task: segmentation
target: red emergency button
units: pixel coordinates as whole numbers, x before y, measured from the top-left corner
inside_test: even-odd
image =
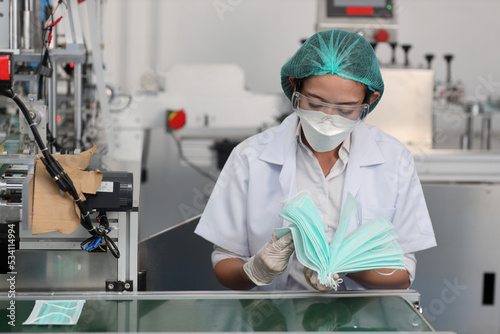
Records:
[[[10,70],[11,72],[10,57],[7,55],[1,55],[0,58],[0,80],[11,80],[11,75]]]
[[[186,121],[186,114],[183,109],[175,111],[169,112],[167,122],[168,127],[174,130],[177,130],[181,128],[185,125]]]
[[[383,29],[379,29],[375,34],[375,38],[377,42],[384,42],[388,41],[389,37],[389,32]]]

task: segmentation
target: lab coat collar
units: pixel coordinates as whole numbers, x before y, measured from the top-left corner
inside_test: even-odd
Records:
[[[290,159],[290,155],[295,156],[296,150],[295,134],[296,132],[298,121],[298,117],[296,113],[292,113],[277,127],[273,129],[274,133],[269,136],[269,140],[265,148],[260,155],[260,159],[266,162],[279,165],[284,165],[286,161]]]
[[[259,158],[266,162],[282,166],[279,177],[279,181],[282,189],[284,198],[289,199],[293,197],[296,193],[296,157],[297,143],[295,134],[298,122],[298,116],[294,113],[292,113],[276,128],[274,134],[270,135],[266,146]],[[284,226],[290,224],[284,220]]]
[[[342,198],[342,208],[349,193],[356,198],[356,196],[364,180],[366,170],[364,167],[381,164],[385,162],[385,160],[373,135],[370,131],[369,126],[364,123],[359,123],[352,133],[352,139],[351,148],[344,186]],[[361,222],[358,222],[358,227],[354,224],[350,224],[346,233],[349,234],[360,226]]]
[[[386,162],[375,139],[370,132],[369,126],[363,122],[356,125],[353,131],[351,139],[352,139],[351,145],[350,160],[353,155],[360,167],[362,167],[380,164]]]

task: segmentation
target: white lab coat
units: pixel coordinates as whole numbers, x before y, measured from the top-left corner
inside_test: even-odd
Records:
[[[223,248],[243,256],[252,256],[269,240],[274,228],[286,227],[290,224],[279,216],[287,199],[292,198],[296,193],[296,159],[297,141],[295,135],[299,117],[294,113],[287,117],[280,125],[253,136],[242,142],[233,150],[220,175],[195,232],[209,241]],[[360,122],[353,131],[351,139],[351,147],[343,192],[343,203],[349,191],[356,199],[362,208],[361,223],[380,216],[392,222],[399,237],[398,241],[404,253],[410,253],[436,246],[434,234],[420,182],[416,173],[413,159],[409,151],[398,141],[377,128]],[[287,271],[270,285],[261,288],[265,290],[283,290],[288,276]],[[350,224],[347,234],[358,227],[354,224]]]

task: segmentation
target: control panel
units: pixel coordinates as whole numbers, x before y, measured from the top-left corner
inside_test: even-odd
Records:
[[[317,30],[320,31],[334,29],[339,29],[358,33],[364,37],[372,44],[386,42],[393,43],[397,41],[397,33],[398,27],[394,0],[318,0],[318,11]]]

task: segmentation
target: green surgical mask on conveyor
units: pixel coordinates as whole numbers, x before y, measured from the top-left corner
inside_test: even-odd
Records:
[[[23,325],[76,325],[82,311],[85,300],[66,300],[62,301],[52,300],[37,300],[33,309],[30,315]]]
[[[350,220],[353,216],[358,221],[356,210],[358,204],[352,195],[348,193],[341,215],[339,225],[329,246],[321,218],[308,193],[291,200],[285,207],[281,214],[283,218],[291,222],[289,227],[276,230],[278,237],[287,233],[291,230],[293,236],[297,258],[302,265],[318,272],[318,278],[321,284],[336,289],[343,279],[334,280],[333,275],[369,270],[374,270],[382,268],[405,269],[404,262],[404,253],[395,239],[399,238],[393,230],[393,226],[388,220],[381,218],[375,218],[364,224],[346,236]]]

